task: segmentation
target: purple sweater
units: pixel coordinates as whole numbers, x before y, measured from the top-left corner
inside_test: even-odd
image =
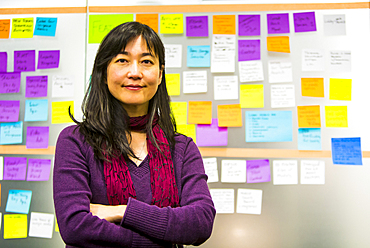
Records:
[[[176,143],[172,156],[181,207],[175,208],[168,207],[160,208],[150,204],[151,200],[150,174],[148,156],[138,167],[130,161],[127,163],[137,195],[136,199],[130,198],[127,204],[127,208],[121,223],[114,224],[90,214],[90,203],[109,205],[107,195],[102,162],[95,158],[92,147],[85,142],[83,135],[79,133],[77,126],[66,127],[60,134],[56,146],[53,181],[55,211],[61,235],[68,247],[172,247],[172,244],[187,244],[198,245],[206,241],[211,234],[215,215],[215,209],[209,192],[201,156],[197,147],[191,138],[181,135],[175,137]]]

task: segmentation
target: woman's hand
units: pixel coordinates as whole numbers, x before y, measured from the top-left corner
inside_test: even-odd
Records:
[[[99,217],[100,219],[104,219],[112,223],[121,222],[122,218],[123,218],[127,205],[118,205],[114,206],[97,204],[91,204],[90,202],[90,212],[95,216]]]

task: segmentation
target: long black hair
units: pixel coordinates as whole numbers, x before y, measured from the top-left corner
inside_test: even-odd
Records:
[[[164,68],[165,64],[165,55],[164,46],[157,33],[148,26],[137,22],[129,22],[120,25],[111,30],[102,41],[96,55],[90,82],[86,93],[82,103],[83,121],[79,122],[70,114],[71,117],[78,126],[80,131],[84,136],[87,142],[93,147],[95,156],[100,159],[106,160],[106,156],[110,157],[124,155],[125,159],[129,156],[136,158],[135,154],[130,147],[131,138],[129,122],[129,117],[126,111],[118,100],[112,96],[106,83],[107,79],[107,68],[112,59],[118,55],[123,50],[130,41],[140,36],[145,40],[148,50],[159,59],[159,69],[163,70],[162,75],[162,80],[155,95],[149,102],[148,112],[149,118],[146,128],[146,133],[158,150],[159,148],[158,144],[154,137],[152,127],[153,119],[157,115],[159,124],[165,134],[168,141],[172,147],[175,143],[176,124],[170,108],[170,98],[167,91]]]

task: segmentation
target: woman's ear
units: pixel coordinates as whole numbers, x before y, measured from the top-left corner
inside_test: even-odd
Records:
[[[159,84],[157,85],[161,84],[163,75],[164,73],[163,74],[164,70],[164,65],[162,65],[160,69],[159,78]]]

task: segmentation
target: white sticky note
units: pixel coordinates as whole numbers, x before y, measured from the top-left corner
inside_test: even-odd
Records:
[[[234,52],[235,54],[236,48],[236,36],[234,35],[213,35],[212,40],[212,51],[215,52]]]
[[[214,79],[214,99],[217,100],[234,100],[238,99],[239,96],[238,91],[238,77],[236,76],[215,76]]]
[[[239,188],[237,192],[237,206],[236,211],[237,213],[248,214],[254,214],[259,215],[261,214],[262,206],[262,190],[256,189],[245,189]]]
[[[269,79],[269,83],[282,83],[293,82],[292,62],[276,61],[269,61],[268,64]]]
[[[298,171],[297,160],[274,160],[273,163],[273,184],[276,185],[285,185],[298,184]]]
[[[351,70],[351,51],[330,51],[330,69],[331,71],[340,72],[350,72]]]
[[[210,189],[210,192],[217,214],[223,214],[234,213],[234,189]]]
[[[2,221],[2,213],[0,211],[0,229],[1,231]]]
[[[246,160],[222,160],[221,165],[221,182],[226,183],[245,183],[246,181]]]
[[[314,49],[303,49],[302,52],[302,71],[323,71],[325,70],[325,66],[324,53],[322,50]]]
[[[180,44],[164,44],[165,50],[165,67],[168,68],[181,68],[182,66],[182,45]]]
[[[184,71],[183,74],[183,93],[203,93],[207,92],[207,71]]]
[[[203,158],[203,162],[205,170],[205,172],[208,177],[208,183],[217,182],[219,181],[217,163],[217,158]]]
[[[4,163],[4,159],[1,155],[0,158],[0,180],[3,180],[3,173]]]
[[[325,163],[324,161],[310,160],[301,160],[301,184],[321,184],[319,185],[325,184]]]
[[[214,35],[212,39],[212,43],[211,64],[211,71],[212,73],[235,72],[236,40],[236,35]]]
[[[74,81],[73,76],[53,76],[52,79],[52,97],[55,98],[66,98],[73,97],[74,95]]]
[[[30,237],[49,238],[51,239],[52,237],[54,222],[54,214],[43,213],[31,212],[30,222],[29,235]]]
[[[264,79],[263,70],[263,66],[262,61],[258,60],[254,60],[250,61],[243,61],[239,62],[239,74],[240,82],[250,82],[263,81]]]
[[[344,14],[336,14],[334,15],[325,15],[323,16],[324,24],[324,34],[328,36],[346,35],[346,19]]]
[[[295,107],[295,96],[294,85],[277,84],[275,85],[271,85],[271,108],[282,108]]]

